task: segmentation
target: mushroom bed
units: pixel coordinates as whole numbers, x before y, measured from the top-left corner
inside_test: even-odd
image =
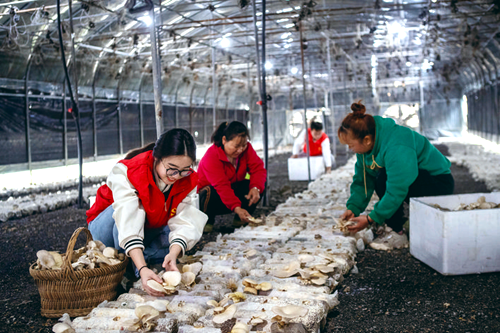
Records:
[[[232,233],[218,236],[216,241],[205,244],[202,250],[189,257],[184,257],[179,267],[184,277],[188,272],[196,276],[195,280],[182,278],[179,272],[177,277],[171,272],[158,272],[166,283],[155,286],[166,293],[164,297],[149,296],[142,288],[141,280],[137,281],[129,291],[119,296],[116,301],[102,303],[87,316],[75,318],[71,325],[76,332],[90,331],[111,332],[120,330],[188,333],[193,332],[289,332],[319,332],[325,324],[328,313],[339,304],[335,290],[337,286],[355,265],[356,253],[365,248],[365,243],[373,239],[373,234],[358,233],[355,237],[345,237],[336,218],[340,215],[348,197],[348,188],[351,180],[354,160],[352,158],[345,166],[309,184],[309,189],[290,198],[273,212],[249,225],[236,230]],[[144,307],[149,305],[151,312],[145,313]]]

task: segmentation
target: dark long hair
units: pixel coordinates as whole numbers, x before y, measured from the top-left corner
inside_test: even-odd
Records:
[[[163,133],[156,142],[150,143],[140,148],[134,149],[128,152],[125,157],[126,160],[130,159],[146,151],[153,151],[153,157],[158,160],[171,156],[187,156],[195,162],[196,160],[196,144],[191,134],[185,130],[176,128]]]
[[[222,123],[212,135],[211,140],[215,145],[221,147],[222,145],[222,138],[225,137],[227,141],[230,141],[236,137],[240,137],[244,138],[245,137],[250,138],[248,129],[242,122],[234,121],[228,124],[227,122]]]

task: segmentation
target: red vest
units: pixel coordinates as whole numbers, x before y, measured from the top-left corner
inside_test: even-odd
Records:
[[[122,160],[118,162],[127,166],[127,175],[128,179],[135,189],[137,194],[146,214],[145,228],[159,228],[167,225],[170,218],[176,215],[176,211],[178,206],[197,185],[198,179],[197,173],[193,172],[190,176],[179,179],[173,184],[168,197],[166,201],[163,193],[157,188],[153,174],[154,159],[151,151],[147,151],[136,156],[129,160]],[[98,215],[114,202],[113,195],[111,189],[105,184],[98,189],[95,203],[87,212],[87,222],[89,223],[95,219]]]
[[[322,155],[322,149],[321,144],[329,137],[323,131],[323,133],[319,140],[318,140],[314,142],[312,135],[311,129],[308,129],[308,136],[310,152],[309,156],[318,156]],[[308,144],[304,143],[304,150],[303,148],[304,153],[307,153],[307,145]]]

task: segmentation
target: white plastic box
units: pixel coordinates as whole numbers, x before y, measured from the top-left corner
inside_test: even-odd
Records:
[[[288,172],[290,181],[308,181],[308,172],[307,157],[301,157],[299,158],[288,158]],[[325,166],[323,156],[315,156],[310,157],[311,177],[311,181],[321,176],[325,171]]]
[[[500,271],[500,209],[456,211],[445,211],[431,206],[435,204],[450,209],[454,209],[462,203],[469,204],[476,201],[481,196],[485,196],[487,202],[500,203],[500,193],[469,194],[414,198],[410,198],[410,251],[413,256],[444,275],[456,275],[495,272]]]

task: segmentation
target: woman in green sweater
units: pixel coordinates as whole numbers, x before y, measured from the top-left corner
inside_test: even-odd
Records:
[[[408,203],[410,197],[432,196],[452,194],[454,189],[454,180],[450,171],[450,161],[435,148],[425,137],[410,129],[396,124],[393,119],[365,114],[366,110],[365,106],[359,102],[351,105],[352,112],[344,118],[338,132],[340,142],[348,145],[350,150],[356,153],[357,159],[355,166],[355,173],[350,189],[350,197],[347,202],[347,210],[342,214],[341,219],[353,221],[357,223],[350,227],[350,231],[356,232],[361,230],[373,223],[380,225],[387,224],[392,230],[383,237],[379,237],[377,243],[382,243],[394,247],[403,247],[408,243],[407,236],[402,232],[405,221],[403,203]],[[360,216],[367,206],[372,196],[374,189],[381,200],[375,204],[373,211],[366,215]]]

